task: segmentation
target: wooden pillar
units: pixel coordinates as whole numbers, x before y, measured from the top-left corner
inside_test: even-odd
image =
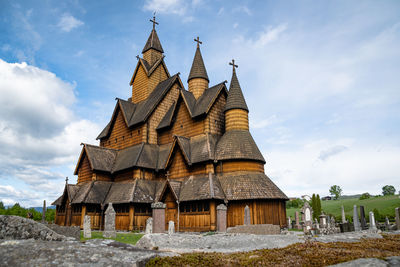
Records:
[[[129,231],[133,231],[134,217],[134,206],[131,202],[129,209]]]
[[[211,200],[210,203],[210,229],[211,231],[215,231],[216,229],[216,205],[215,200]]]
[[[84,217],[86,214],[86,205],[83,204],[82,206],[81,219],[80,228],[83,229]]]
[[[256,200],[253,200],[252,207],[252,217],[253,221],[252,224],[258,224],[257,211],[257,207]]]

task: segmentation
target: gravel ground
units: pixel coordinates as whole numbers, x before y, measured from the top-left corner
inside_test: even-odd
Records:
[[[89,240],[84,243],[76,241],[46,241],[29,239],[27,240],[0,240],[0,266],[97,266],[136,266],[140,266],[156,255],[161,256],[174,256],[177,254],[140,249],[136,247],[111,240],[103,240],[97,239]]]

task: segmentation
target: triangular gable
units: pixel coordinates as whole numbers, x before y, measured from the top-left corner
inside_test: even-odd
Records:
[[[74,175],[78,175],[79,168],[85,157],[87,157],[91,170],[103,171],[107,172],[111,172],[116,156],[117,151],[113,149],[105,148],[82,143],[83,147],[76,166],[74,173]]]
[[[84,157],[89,157],[86,155],[88,155],[85,146],[86,148],[85,144],[82,143],[81,145],[83,145],[80,155],[78,159],[78,161],[76,165],[76,167],[74,171],[74,175],[78,175],[78,171],[82,162],[84,159]],[[89,164],[92,171],[93,169],[90,159],[88,158]]]
[[[179,196],[172,186],[171,187],[170,181],[168,178],[161,192],[156,200],[156,202],[158,202],[162,200],[166,193],[167,191],[168,188],[171,192],[176,201],[179,201]]]
[[[165,164],[165,168],[166,170],[171,163],[172,163],[173,159],[172,155],[176,147],[179,148],[186,162],[189,166],[191,165],[190,156],[190,139],[183,137],[174,136],[174,140],[171,147],[167,160]],[[187,139],[187,143],[185,143],[184,139]]]
[[[154,66],[150,66],[148,62],[145,60],[141,58],[140,57],[136,66],[130,82],[130,86],[132,86],[135,78],[140,66],[143,68],[147,76],[148,77],[152,76],[151,75],[157,68],[160,64],[163,66],[168,78],[170,77],[170,74],[164,61],[164,56],[163,56],[152,65]]]

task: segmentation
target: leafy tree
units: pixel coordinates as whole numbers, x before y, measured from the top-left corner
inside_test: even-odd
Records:
[[[331,195],[333,195],[335,200],[336,200],[340,197],[342,193],[342,188],[341,190],[340,186],[336,185],[332,185],[334,186],[331,186],[329,191]]]
[[[371,195],[367,192],[365,193],[363,193],[359,198],[359,200],[369,199]]]
[[[395,190],[394,186],[390,185],[385,185],[382,189],[382,193],[384,196],[389,195],[394,195],[396,190]]]
[[[319,217],[322,213],[321,204],[321,202],[319,194],[317,194],[316,199],[316,218],[319,219]]]
[[[311,200],[311,207],[313,211],[313,219],[317,218],[316,217],[317,203],[316,201],[317,201],[315,194],[313,194]]]
[[[286,203],[286,208],[298,208],[302,206],[304,202],[304,201],[298,198],[296,199],[292,199],[294,200],[288,201]]]
[[[4,210],[5,208],[3,202],[0,201],[0,210]]]

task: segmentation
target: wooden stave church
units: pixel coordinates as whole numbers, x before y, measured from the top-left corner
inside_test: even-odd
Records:
[[[164,61],[164,53],[155,28],[155,18],[153,18],[153,28],[142,52],[143,58],[137,57],[138,61],[130,83],[132,87],[132,97],[127,100],[118,99],[110,121],[97,138],[100,142],[99,146],[84,144],[78,160],[74,174],[78,175],[77,184],[69,184],[67,179],[62,195],[52,204],[57,206],[55,223],[60,225],[83,226],[83,218],[86,214],[91,216],[92,229],[103,229],[104,221],[104,212],[108,203],[112,203],[116,212],[116,230],[143,230],[147,218],[151,217],[151,202],[166,202],[166,230],[168,221],[173,220],[177,231],[216,231],[216,208],[220,203],[227,206],[227,226],[243,225],[244,216],[244,206],[250,206],[251,224],[274,224],[286,228],[286,215],[285,202],[289,198],[264,174],[264,159],[249,131],[248,115],[249,111],[237,78],[234,61],[229,64],[234,67],[228,92],[225,81],[211,87],[197,38],[197,47],[188,79],[188,90],[185,89],[178,73],[171,76]]]

